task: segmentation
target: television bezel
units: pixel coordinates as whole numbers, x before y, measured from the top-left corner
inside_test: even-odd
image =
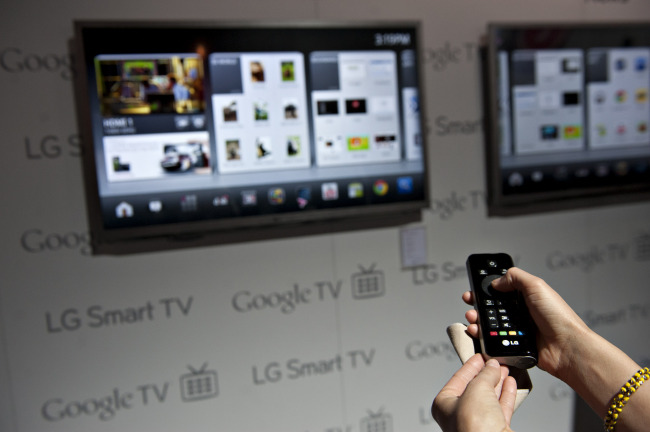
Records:
[[[74,39],[72,44],[77,72],[74,82],[74,89],[79,130],[82,137],[82,164],[85,202],[93,255],[121,255],[269,240],[352,231],[393,227],[419,221],[422,217],[422,211],[430,206],[428,150],[425,126],[425,97],[423,60],[420,54],[422,47],[422,35],[421,22],[416,20],[368,21],[337,20],[333,21],[228,21],[200,20],[196,21],[174,20],[170,21],[76,20],[74,24]],[[307,212],[292,212],[221,219],[215,219],[127,228],[113,230],[105,228],[101,208],[101,203],[91,116],[90,93],[83,35],[83,30],[103,28],[120,29],[182,28],[187,29],[284,29],[328,29],[379,28],[388,30],[411,27],[415,34],[417,78],[422,155],[423,199],[419,200],[327,209],[319,209]]]

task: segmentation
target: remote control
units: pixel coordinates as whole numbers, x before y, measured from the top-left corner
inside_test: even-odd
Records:
[[[524,369],[537,365],[537,353],[535,331],[535,327],[521,293],[517,291],[505,293],[494,290],[490,283],[505,274],[509,268],[514,266],[512,258],[503,252],[492,254],[473,254],[469,256],[466,263],[471,287],[474,299],[474,306],[478,314],[479,338],[481,351],[487,358],[495,358],[502,364]]]

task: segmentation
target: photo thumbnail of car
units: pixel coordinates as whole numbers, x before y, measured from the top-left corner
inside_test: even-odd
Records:
[[[205,151],[206,145],[201,142],[190,142],[182,144],[164,144],[164,155],[160,165],[167,172],[185,172],[202,168],[209,168],[209,154]]]

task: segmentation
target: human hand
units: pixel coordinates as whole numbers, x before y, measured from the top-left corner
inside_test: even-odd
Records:
[[[530,312],[531,316],[537,327],[538,364],[540,368],[561,379],[565,380],[564,374],[568,372],[574,361],[572,357],[573,348],[586,339],[580,337],[591,331],[567,303],[543,280],[518,268],[513,267],[502,277],[493,281],[491,286],[496,290],[506,292],[516,290],[521,291]],[[475,310],[468,310],[465,315],[469,323],[468,332],[472,337],[478,337],[477,314]],[[473,305],[473,295],[469,292],[465,292],[462,299],[468,304]]]
[[[472,432],[476,431],[489,432],[511,431],[509,425],[514,409],[517,388],[514,378],[508,376],[508,367],[500,366],[496,360],[490,360],[486,363],[480,354],[475,354],[458,370],[442,389],[434,400],[431,411],[434,418],[444,432]]]
[[[538,366],[566,383],[581,396],[601,419],[607,414],[612,397],[640,366],[631,358],[614,345],[591,330],[553,289],[541,279],[517,268],[510,268],[504,276],[492,282],[492,288],[503,292],[517,290],[522,293],[537,328]],[[650,421],[650,392],[637,392],[626,406],[622,419],[615,428],[622,431],[638,431],[647,430],[647,426]],[[477,314],[473,309],[465,313],[469,323],[468,332],[471,336],[478,337]],[[462,299],[469,304],[474,304],[471,293],[465,292]]]

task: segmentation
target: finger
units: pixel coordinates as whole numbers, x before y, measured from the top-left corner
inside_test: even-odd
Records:
[[[474,338],[478,338],[479,336],[479,329],[477,324],[469,324],[466,330],[469,335]]]
[[[476,311],[477,310],[471,309],[467,311],[466,310],[465,317],[470,324],[472,324],[477,323],[478,319],[478,315]]]
[[[505,420],[498,400],[499,396],[495,395],[495,389],[502,379],[501,369],[498,362],[490,358],[481,371],[468,385],[464,393],[457,403],[455,414],[458,424],[450,426],[464,426],[447,430],[466,430],[471,431],[500,430],[504,430]]]
[[[495,391],[497,398],[499,398],[501,394],[503,384],[505,380],[509,374],[509,370],[508,366],[502,365],[500,365],[500,373],[501,371],[500,379],[498,383],[495,387]]]
[[[511,291],[519,287],[524,288],[526,285],[525,281],[528,280],[537,279],[536,277],[517,267],[513,267],[508,270],[506,274],[500,278],[496,279],[492,281],[492,287],[500,291],[505,291],[503,292]]]
[[[473,380],[476,376],[483,368],[485,364],[481,354],[475,354],[458,370],[441,390],[435,398],[432,405],[431,410],[432,416],[441,426],[452,411],[453,412],[460,396],[463,394],[469,382]]]
[[[467,291],[463,293],[462,296],[463,301],[469,305],[473,305],[473,293],[469,291]]]
[[[458,397],[463,394],[469,382],[475,378],[484,367],[485,363],[481,355],[479,354],[475,354],[456,372],[443,388],[440,392],[439,396],[444,393],[445,397]]]
[[[471,385],[478,385],[476,386],[488,385],[492,389],[496,388],[501,380],[501,369],[498,361],[494,359],[491,359],[486,362],[484,367],[472,382]]]
[[[514,410],[517,392],[517,385],[515,379],[511,376],[505,377],[502,387],[501,394],[499,400],[506,422],[509,425],[511,421]]]

